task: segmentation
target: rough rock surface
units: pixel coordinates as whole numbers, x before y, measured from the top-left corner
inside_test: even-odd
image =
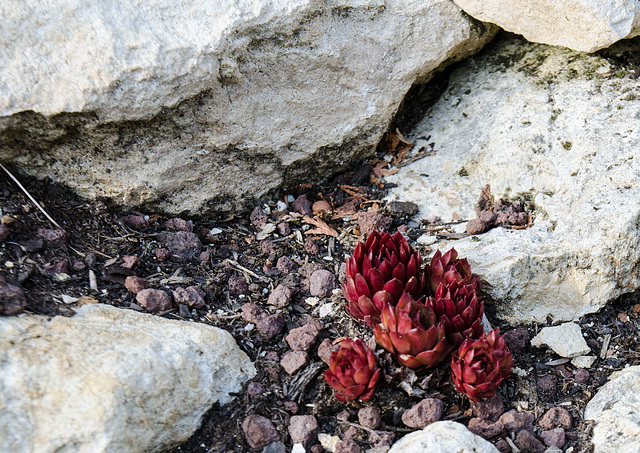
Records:
[[[541,347],[545,345],[551,348],[558,354],[563,357],[571,358],[581,356],[592,351],[583,336],[581,328],[578,324],[571,322],[556,326],[548,327],[544,327],[531,341],[531,345],[535,347]]]
[[[585,410],[584,419],[595,421],[592,440],[595,453],[611,453],[625,451],[640,451],[640,366],[633,366],[610,375],[610,381],[602,387],[588,404]]]
[[[9,452],[54,451],[89,451],[93,452],[124,451],[138,452],[161,451],[186,440],[199,426],[203,415],[216,401],[224,405],[231,400],[230,392],[238,392],[245,381],[255,375],[255,367],[226,331],[201,324],[179,322],[99,304],[86,304],[72,317],[20,316],[0,319],[0,426],[0,450]]]
[[[607,47],[621,39],[630,38],[640,34],[640,3],[634,0],[571,0],[560,2],[549,0],[518,0],[455,0],[453,1],[475,19],[495,24],[508,31],[522,35],[530,41],[548,44],[565,46],[578,51],[591,52]]]
[[[420,207],[420,218],[440,217],[447,223],[455,211],[465,220],[475,218],[474,204],[487,183],[495,196],[529,194],[536,205],[534,225],[525,229],[495,228],[484,234],[451,242],[440,242],[429,247],[447,250],[454,245],[461,256],[467,256],[474,270],[489,284],[483,287],[497,302],[498,315],[509,322],[545,321],[548,313],[560,320],[571,320],[600,309],[607,301],[640,287],[640,231],[638,199],[640,195],[640,160],[636,157],[640,136],[636,133],[639,92],[635,71],[620,70],[619,58],[633,57],[640,49],[640,39],[625,41],[598,55],[582,54],[565,49],[506,38],[493,43],[481,54],[460,65],[451,75],[447,89],[407,138],[429,136],[436,153],[405,166],[386,180],[399,186],[391,191],[390,199],[416,202]]]
[[[452,452],[461,453],[498,453],[498,450],[492,444],[481,437],[472,433],[463,425],[459,423],[450,421],[439,421],[428,426],[422,430],[411,433],[405,436],[393,445],[388,453],[420,453],[424,452],[437,453],[448,453]]]
[[[63,182],[87,197],[104,196],[129,206],[146,204],[149,208],[202,215],[204,211],[249,208],[253,199],[286,182],[333,173],[371,152],[388,126],[402,99],[414,82],[428,78],[439,65],[473,54],[495,35],[497,27],[476,22],[448,0],[405,0],[393,2],[378,0],[317,2],[312,0],[195,1],[177,4],[168,0],[137,2],[117,0],[107,4],[60,0],[46,1],[3,2],[0,6],[0,150],[0,159],[26,172]]]

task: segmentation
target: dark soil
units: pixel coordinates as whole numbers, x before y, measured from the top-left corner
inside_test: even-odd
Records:
[[[199,322],[227,329],[255,364],[258,372],[252,382],[262,384],[263,391],[250,397],[245,388],[232,403],[211,409],[192,438],[174,452],[251,452],[240,425],[247,415],[261,414],[274,423],[288,452],[292,447],[287,428],[291,414],[316,416],[322,433],[340,436],[348,430],[363,451],[385,442],[358,426],[357,416],[341,422],[336,416],[343,411],[374,405],[382,415],[383,425],[379,430],[392,433],[396,440],[410,431],[400,420],[401,413],[428,396],[442,399],[445,409],[443,418],[467,423],[471,417],[469,400],[454,390],[446,363],[433,370],[413,372],[402,367],[386,352],[376,351],[383,374],[373,399],[367,403],[342,403],[336,400],[321,374],[326,368],[315,352],[323,338],[358,337],[369,339],[372,331],[349,317],[344,310],[344,299],[338,290],[323,300],[310,298],[307,272],[311,264],[340,276],[340,267],[366,229],[383,226],[392,232],[399,228],[414,240],[428,229],[437,229],[444,237],[455,238],[446,225],[411,221],[415,206],[382,203],[385,190],[380,181],[380,161],[375,161],[328,183],[302,185],[287,193],[295,198],[304,194],[310,202],[327,201],[330,211],[318,210],[327,204],[318,204],[314,218],[323,220],[328,225],[306,223],[286,196],[259,204],[264,211],[227,218],[193,219],[193,231],[202,243],[203,256],[199,250],[187,250],[181,258],[175,250],[163,262],[161,233],[168,230],[167,217],[159,213],[118,212],[99,201],[81,201],[57,185],[20,176],[21,182],[68,234],[63,243],[38,242],[39,228],[55,228],[9,177],[0,173],[0,207],[11,236],[0,247],[0,276],[25,290],[28,312],[53,316],[72,316],[78,304],[99,302],[127,309],[144,310],[122,283],[128,273],[146,278],[152,287],[170,292],[180,286],[198,286],[206,292],[204,308],[178,306],[156,315],[188,322]],[[574,422],[566,434],[565,450],[573,445],[574,451],[589,452],[591,425],[581,418],[586,404],[613,371],[640,364],[640,356],[637,352],[639,297],[637,293],[619,298],[597,314],[585,316],[580,323],[598,360],[589,370],[586,382],[579,382],[570,363],[556,364],[557,354],[525,345],[525,350],[514,352],[515,366],[526,372],[512,375],[500,388],[506,410],[530,411],[538,420],[549,408],[559,405],[571,412]],[[290,330],[316,319],[322,324],[321,336],[309,351],[310,364],[291,376],[280,367],[279,360],[289,348],[284,338]],[[242,317],[241,306],[250,301],[273,313],[281,313],[287,326],[268,341]],[[277,309],[266,302],[270,294],[279,283],[299,289],[287,307]],[[515,328],[491,317],[492,307],[487,305],[489,321],[503,333]],[[288,257],[296,264],[284,273],[276,268],[279,258]],[[263,240],[256,239],[266,223],[281,224]],[[142,225],[134,226],[122,219],[127,215],[147,215]],[[65,260],[68,272],[49,273],[44,269]],[[335,310],[320,319],[319,307],[331,301]],[[128,270],[124,256],[137,256],[137,263]],[[89,272],[96,274],[98,290],[90,289]],[[543,325],[524,326],[532,338]],[[609,348],[600,359],[603,340],[610,337]],[[284,201],[288,206],[278,214],[276,201]],[[427,247],[418,247],[426,258],[432,251]],[[546,376],[556,376],[550,380],[537,379]],[[337,237],[327,235],[335,230]]]

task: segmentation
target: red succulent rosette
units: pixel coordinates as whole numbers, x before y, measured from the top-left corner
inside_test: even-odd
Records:
[[[478,339],[483,332],[483,324],[484,304],[480,299],[472,285],[466,285],[457,281],[453,281],[448,285],[441,284],[436,291],[434,298],[427,298],[426,305],[430,306],[436,314],[438,321],[444,322],[446,335],[448,343],[455,348],[459,346],[466,338]]]
[[[414,300],[410,294],[404,292],[396,306],[387,304],[382,309],[380,323],[374,326],[374,333],[377,343],[388,351],[396,355],[401,364],[411,368],[433,367],[446,358],[453,348],[446,342],[444,322],[438,322],[435,314],[432,308]]]
[[[440,250],[435,253],[430,262],[425,268],[425,272],[427,288],[431,295],[434,295],[441,284],[447,286],[454,282],[458,282],[459,284],[470,285],[477,292],[481,288],[481,283],[478,277],[472,274],[470,266],[466,258],[462,259],[458,259],[458,252],[453,248],[443,255]]]
[[[365,243],[360,242],[356,245],[353,256],[347,260],[346,282],[342,286],[343,294],[347,300],[346,311],[357,319],[362,319],[371,326],[377,324],[383,305],[395,305],[403,292],[407,292],[416,299],[420,297],[425,285],[425,279],[421,267],[421,258],[420,253],[411,247],[401,233],[397,232],[391,236],[387,233],[381,234],[374,231],[369,236]]]
[[[487,335],[482,335],[478,340],[468,339],[464,340],[459,349],[451,356],[452,380],[457,390],[465,394],[473,401],[479,401],[495,395],[499,384],[505,379],[510,376],[513,360],[511,352],[507,349],[504,337],[499,335],[499,329],[495,329]]]
[[[380,373],[377,366],[374,353],[367,347],[361,339],[345,339],[340,344],[339,350],[332,353],[330,359],[330,368],[324,372],[324,376],[328,384],[335,389],[334,396],[342,402],[358,399],[364,402],[372,398]]]

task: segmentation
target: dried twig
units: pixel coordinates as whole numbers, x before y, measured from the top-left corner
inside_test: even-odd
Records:
[[[271,280],[269,278],[265,277],[259,275],[247,268],[241,265],[236,261],[231,259],[227,259],[226,261],[230,264],[232,265],[242,272],[243,272],[250,275],[259,280],[265,283],[271,283]]]
[[[1,162],[0,166],[7,174],[19,187],[35,205],[45,216],[53,225],[60,229],[64,229],[42,208],[42,207],[35,199],[17,179]]]

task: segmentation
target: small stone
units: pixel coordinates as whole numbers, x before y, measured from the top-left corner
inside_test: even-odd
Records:
[[[312,240],[310,239],[306,239],[304,243],[304,248],[306,253],[310,255],[314,255],[314,256],[319,254],[319,248],[317,244]]]
[[[96,254],[92,252],[90,252],[86,254],[84,261],[86,265],[90,268],[92,268],[95,266],[97,258]]]
[[[347,409],[346,409],[336,414],[336,419],[340,421],[349,421],[350,418],[355,415],[355,412]]]
[[[294,401],[286,401],[283,403],[285,408],[292,414],[294,415],[298,413],[299,409],[299,408],[298,404]]]
[[[479,212],[478,219],[484,223],[489,227],[496,221],[497,216],[495,212],[487,210],[486,210]]]
[[[500,416],[499,421],[502,422],[505,428],[509,432],[515,432],[522,429],[525,429],[533,431],[533,423],[535,418],[533,414],[525,412],[518,412],[514,409],[507,412]]]
[[[242,315],[244,320],[250,323],[256,324],[262,319],[267,316],[267,312],[261,307],[254,303],[246,303],[241,307]]]
[[[504,403],[501,396],[498,392],[497,394],[483,401],[477,402],[471,402],[471,407],[473,415],[477,417],[493,421],[497,421],[504,412]]]
[[[500,439],[494,443],[495,446],[497,450],[501,453],[511,453],[514,451],[513,450],[509,444],[505,439]]]
[[[240,276],[233,275],[229,277],[227,284],[229,289],[230,296],[231,295],[237,296],[243,294],[248,294],[249,290],[248,285],[244,277]]]
[[[69,265],[68,265],[67,261],[60,261],[56,263],[45,267],[45,273],[52,274],[68,273],[69,269]]]
[[[355,441],[351,440],[341,440],[336,443],[334,453],[361,453],[361,450],[359,446]]]
[[[299,213],[305,215],[309,215],[309,216],[313,215],[312,204],[307,198],[305,194],[298,196],[292,205],[293,209]]]
[[[37,236],[43,239],[47,243],[53,244],[60,245],[66,242],[66,232],[61,229],[52,229],[40,228],[37,232]]]
[[[253,225],[260,229],[266,225],[268,221],[268,217],[260,206],[259,206],[254,209],[250,215],[250,220]]]
[[[577,368],[590,368],[593,364],[595,362],[596,358],[595,356],[580,356],[576,357],[571,360],[571,364]]]
[[[198,258],[201,262],[209,262],[211,258],[210,253],[206,251],[202,251],[204,252],[201,252]]]
[[[324,450],[321,444],[314,444],[316,445],[312,445],[309,449],[310,453],[323,453],[324,451]]]
[[[405,216],[412,216],[418,213],[419,209],[418,205],[413,202],[391,201],[387,205],[389,212],[396,215]]]
[[[3,215],[0,219],[0,223],[5,226],[9,226],[15,223],[17,219],[13,216],[8,214],[7,215]]]
[[[186,304],[190,307],[201,308],[205,306],[205,299],[206,293],[202,289],[197,286],[190,286],[185,288],[181,287],[176,288],[173,292],[173,296],[176,303]]]
[[[581,383],[587,383],[590,377],[590,374],[588,370],[582,368],[578,368],[580,369],[575,370],[575,374],[574,376],[576,380],[577,381]]]
[[[504,333],[504,339],[508,347],[512,352],[517,354],[523,352],[528,346],[530,338],[530,335],[527,329],[522,327],[517,327],[519,328],[512,329]]]
[[[161,247],[162,248],[157,248],[155,251],[156,258],[160,261],[165,261],[169,258],[171,254],[169,250],[167,248]]]
[[[202,243],[196,234],[188,231],[165,231],[158,234],[158,240],[164,243],[174,257],[181,261],[188,261],[200,254],[202,250]]]
[[[472,219],[467,222],[466,227],[466,232],[471,235],[476,235],[481,234],[487,231],[489,227],[488,224],[479,219]]]
[[[138,256],[136,255],[127,255],[122,257],[122,262],[123,260],[122,267],[126,268],[131,269],[139,262]]]
[[[278,232],[281,236],[287,236],[291,233],[291,229],[288,223],[286,222],[282,222],[277,224],[277,228]]]
[[[549,446],[563,447],[565,443],[565,430],[562,428],[556,428],[540,432],[540,437],[543,441],[545,445]]]
[[[178,304],[179,313],[181,317],[187,319],[192,318],[192,315],[190,311],[188,306],[184,304]]]
[[[354,426],[349,426],[342,434],[341,439],[344,440],[352,440],[355,438],[359,437],[360,433],[359,429]]]
[[[290,375],[295,373],[302,368],[308,364],[308,354],[303,351],[287,351],[282,357],[280,364],[285,371]]]
[[[288,257],[283,256],[278,259],[276,266],[277,269],[284,274],[288,274],[296,270],[297,270],[298,266],[295,262]]]
[[[381,422],[381,417],[380,413],[377,408],[371,406],[362,408],[358,411],[358,420],[361,425],[372,429],[376,429],[380,426]]]
[[[487,439],[503,435],[505,432],[505,428],[502,422],[498,421],[493,421],[486,419],[476,417],[469,420],[468,429],[475,434]]]
[[[527,452],[534,453],[543,453],[546,449],[543,443],[538,440],[532,433],[526,430],[522,430],[517,433],[514,443],[519,449]]]
[[[172,306],[172,301],[170,295],[161,290],[148,288],[142,290],[136,294],[136,300],[140,306],[144,307],[148,311],[152,313],[169,310]]]
[[[572,417],[570,413],[567,409],[557,406],[549,409],[542,417],[537,424],[544,430],[549,430],[560,427],[566,429],[570,429],[572,424]]]
[[[444,409],[443,401],[435,398],[426,398],[406,411],[402,416],[402,421],[407,427],[421,429],[434,422],[439,421],[442,417]]]
[[[581,328],[578,324],[571,322],[567,322],[558,326],[550,327],[544,327],[531,341],[531,346],[539,347],[546,345],[552,349],[558,354],[563,357],[571,358],[587,354],[591,351],[582,334]]]
[[[9,228],[3,224],[0,224],[0,244],[3,243],[9,238],[10,232]]]
[[[290,419],[288,429],[291,439],[293,443],[299,443],[307,446],[317,441],[318,428],[318,423],[315,417],[311,415],[293,415]]]
[[[246,390],[249,397],[253,398],[262,397],[266,391],[266,389],[263,384],[262,384],[258,382],[249,382]]]
[[[333,273],[323,269],[315,271],[309,278],[310,294],[313,296],[322,298],[331,295],[331,293],[337,286],[337,281]]]
[[[23,312],[27,305],[26,298],[24,292],[20,287],[9,284],[7,284],[4,278],[0,277],[0,315],[10,316],[11,315],[16,315]]]
[[[74,271],[80,271],[86,269],[86,264],[83,262],[78,260],[73,263],[72,267]]]
[[[256,322],[256,327],[266,341],[279,334],[283,330],[285,326],[285,322],[283,316],[279,313],[275,313],[264,317]]]
[[[293,351],[307,351],[315,342],[320,332],[318,328],[313,323],[308,323],[301,327],[292,329],[285,339]]]
[[[294,293],[293,288],[280,284],[279,284],[269,296],[267,303],[276,307],[281,308],[288,306]]]
[[[373,443],[374,447],[388,447],[394,444],[395,439],[395,434],[390,431],[376,431],[370,434],[369,441]]]
[[[251,448],[261,448],[271,443],[280,441],[280,437],[273,423],[268,418],[255,414],[245,418],[241,426],[247,442]]]
[[[141,291],[150,287],[149,282],[144,278],[136,276],[127,276],[124,285],[127,290],[134,294],[138,294]]]
[[[537,378],[536,383],[540,391],[547,394],[555,394],[557,390],[557,380],[558,382],[557,376],[553,374],[548,374],[550,375],[545,375]]]
[[[179,218],[171,218],[164,223],[164,228],[169,230],[178,231],[182,231],[193,232],[193,221],[187,221],[183,219]]]
[[[370,210],[359,214],[358,223],[361,236],[368,237],[371,232],[376,231],[380,233],[386,232],[391,225],[392,219],[379,213],[378,211]]]
[[[124,216],[121,220],[128,226],[135,229],[139,229],[147,226],[148,222],[144,216],[140,215],[130,215]]]
[[[277,442],[273,442],[264,447],[261,453],[287,453],[287,450],[285,444],[279,441]]]
[[[332,211],[331,205],[326,201],[324,200],[320,200],[313,203],[312,207],[312,211],[314,215],[318,216],[322,216]]]

